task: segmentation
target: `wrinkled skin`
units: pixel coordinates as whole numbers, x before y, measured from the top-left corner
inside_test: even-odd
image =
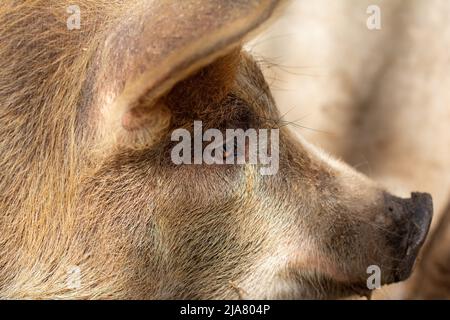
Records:
[[[130,298],[145,299],[208,298],[337,298],[356,293],[368,295],[366,268],[374,264],[380,266],[382,283],[401,281],[409,276],[417,253],[427,234],[432,212],[432,202],[429,194],[413,193],[411,199],[396,198],[359,173],[322,153],[280,124],[280,117],[264,78],[253,58],[240,49],[241,39],[267,18],[275,1],[243,1],[216,11],[217,1],[190,0],[182,3],[175,1],[170,10],[159,2],[140,1],[133,5],[84,1],[83,6],[89,13],[87,26],[76,34],[65,29],[64,4],[48,1],[35,1],[21,7],[12,1],[2,3],[0,44],[0,148],[3,152],[0,159],[0,298]],[[171,131],[181,127],[191,130],[194,120],[202,120],[205,128],[280,128],[280,166],[277,175],[261,177],[257,165],[174,165],[170,159]],[[148,32],[135,32],[135,28],[152,26],[144,23],[154,12],[164,16],[170,25],[192,25],[198,28],[173,28],[173,38],[162,37],[154,28]],[[68,271],[74,265],[81,270],[81,285],[75,288],[67,286]],[[201,39],[221,39],[208,49],[211,40],[190,48],[190,36],[196,32]],[[213,20],[208,28],[202,28],[203,16]],[[236,17],[254,24],[232,23]]]

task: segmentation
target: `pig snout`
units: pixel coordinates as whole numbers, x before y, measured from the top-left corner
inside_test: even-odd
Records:
[[[431,223],[433,212],[433,205],[431,195],[426,193],[412,193],[410,199],[403,199],[387,194],[385,196],[386,216],[390,225],[388,238],[388,242],[393,250],[395,260],[393,272],[387,282],[395,282],[402,281],[408,278],[411,273],[413,266],[419,251],[425,240]]]

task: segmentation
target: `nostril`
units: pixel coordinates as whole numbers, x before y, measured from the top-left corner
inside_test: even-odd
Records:
[[[431,223],[433,208],[432,198],[430,194],[414,192],[409,199],[404,199],[396,197],[387,193],[385,195],[385,212],[393,221],[391,227],[392,232],[387,235],[388,240],[393,249],[395,261],[397,261],[395,275],[398,279],[403,280],[407,278],[411,271],[418,253],[425,240]]]
[[[404,199],[385,193],[385,212],[394,218],[397,222],[413,219],[419,219],[424,216],[427,216],[431,214],[433,208],[432,199],[431,195],[427,193],[414,192],[409,199]]]
[[[410,199],[404,199],[394,196],[390,194],[386,193],[384,200],[384,208],[383,213],[395,221],[400,222],[398,221],[404,220],[408,213],[411,206],[412,200]]]

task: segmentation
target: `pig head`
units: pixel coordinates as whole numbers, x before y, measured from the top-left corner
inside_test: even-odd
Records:
[[[244,40],[275,12],[282,2],[273,0],[99,1],[80,0],[81,29],[69,30],[66,26],[68,1],[37,0],[24,3],[3,0],[0,10],[0,298],[123,298],[146,299],[207,298],[337,298],[352,294],[368,295],[367,271],[370,266],[379,267],[381,283],[401,281],[409,276],[416,256],[426,236],[432,215],[432,202],[429,194],[413,193],[410,199],[396,198],[362,175],[307,143],[284,126],[270,92],[255,60],[240,48]],[[260,175],[259,164],[213,165],[175,165],[171,158],[171,132],[182,127],[191,132],[194,121],[202,121],[204,128],[279,129],[279,171],[273,175]],[[74,269],[78,278],[71,284]]]

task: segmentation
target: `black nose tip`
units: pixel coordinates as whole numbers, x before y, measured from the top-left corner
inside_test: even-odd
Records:
[[[394,281],[401,281],[406,279],[410,274],[418,253],[425,240],[428,233],[432,218],[433,210],[432,196],[427,193],[420,193],[416,192],[411,194],[411,198],[407,199],[403,199],[389,195],[385,198],[388,214],[393,220],[393,235],[388,238],[393,248],[398,262],[394,276]]]
[[[433,204],[431,195],[427,193],[411,193],[411,201],[409,211],[412,215],[412,221],[410,234],[412,231],[413,236],[409,245],[412,246],[418,246],[422,245],[429,230],[432,218],[433,212]],[[414,236],[414,231],[417,233]]]
[[[406,227],[404,237],[401,242],[402,243],[403,257],[398,264],[396,277],[398,281],[405,280],[410,274],[418,253],[424,242],[428,233],[431,223],[433,212],[433,204],[431,195],[427,193],[418,193],[416,192],[411,194],[411,198],[404,200],[404,214],[400,222],[403,221]]]

